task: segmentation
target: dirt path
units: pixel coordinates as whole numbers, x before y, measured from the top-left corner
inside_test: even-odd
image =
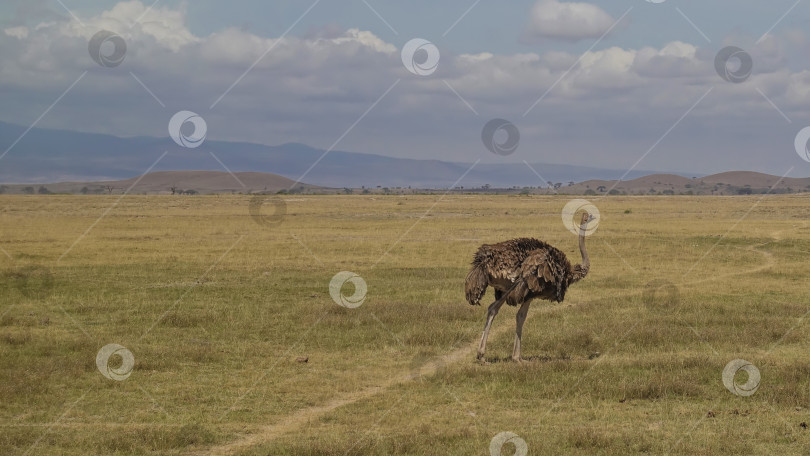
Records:
[[[256,431],[223,445],[187,453],[191,456],[214,456],[229,455],[274,439],[280,436],[293,432],[320,417],[336,409],[377,395],[397,385],[413,381],[421,376],[431,376],[443,367],[466,359],[472,361],[478,345],[477,337],[473,342],[440,357],[428,361],[418,368],[386,379],[379,385],[369,387],[357,392],[348,393],[325,404],[301,409],[282,419],[279,423],[260,427]],[[681,285],[692,285],[730,277],[759,272],[774,267],[777,261],[772,253],[757,249],[771,242],[777,242],[782,239],[781,230],[769,233],[774,240],[744,248],[744,249],[762,254],[765,261],[759,266],[743,271],[738,271],[687,282]],[[490,335],[490,341],[505,333],[513,331],[514,326],[503,323],[494,327]],[[535,310],[541,313],[563,308],[558,306],[544,307]]]
[[[226,444],[211,448],[198,450],[187,454],[191,456],[214,456],[229,455],[262,443],[270,441],[277,437],[295,431],[308,423],[333,410],[372,397],[389,389],[394,386],[416,380],[422,376],[431,376],[444,366],[464,360],[472,362],[479,343],[477,337],[476,340],[447,354],[428,361],[419,367],[409,371],[400,373],[383,381],[380,385],[369,387],[357,392],[345,394],[325,404],[301,409],[288,416],[284,417],[279,423],[261,427],[254,432]],[[491,331],[489,339],[492,340],[507,332],[514,331],[514,325],[502,324]]]
[[[705,278],[680,283],[680,285],[695,285],[740,275],[752,274],[773,268],[776,264],[776,259],[773,253],[761,250],[759,249],[768,244],[778,242],[783,239],[782,234],[783,231],[791,231],[791,229],[784,229],[770,232],[769,235],[773,240],[767,242],[753,245],[746,247],[734,247],[738,249],[754,252],[762,255],[765,261],[759,266],[743,271],[735,271],[718,275],[712,275]]]

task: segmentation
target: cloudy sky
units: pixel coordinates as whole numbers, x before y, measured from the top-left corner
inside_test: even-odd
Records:
[[[542,162],[614,168],[708,173],[740,169],[809,177],[810,163],[800,159],[793,144],[798,132],[810,124],[810,2],[792,0],[624,1],[567,2],[560,0],[465,0],[396,2],[388,0],[274,0],[195,1],[4,0],[0,6],[0,122],[127,136],[168,136],[168,120],[180,110],[190,110],[206,120],[208,139],[245,141],[273,145],[297,141],[316,147],[415,158],[432,158],[463,162]],[[510,121],[521,135],[517,149],[507,156],[490,153],[482,142],[482,128],[494,117]],[[115,51],[115,38],[103,42],[97,64],[88,51],[92,38],[104,29],[127,44],[122,63],[102,60]],[[716,67],[717,54],[731,45],[740,48],[721,70]],[[496,132],[495,142],[507,140],[506,129]],[[406,44],[420,38],[422,46]]]

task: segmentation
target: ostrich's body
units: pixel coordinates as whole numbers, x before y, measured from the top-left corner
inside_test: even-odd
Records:
[[[465,283],[466,300],[472,305],[479,305],[488,285],[495,289],[495,300],[488,308],[487,319],[478,352],[478,359],[483,361],[488,334],[493,320],[504,303],[514,306],[520,305],[516,319],[516,335],[512,359],[520,362],[520,344],[523,324],[531,301],[536,298],[562,303],[569,285],[584,278],[588,273],[590,265],[584,242],[585,232],[590,217],[587,213],[583,215],[580,227],[579,244],[583,262],[573,267],[562,251],[540,240],[528,238],[513,239],[496,244],[483,244],[476,253]]]

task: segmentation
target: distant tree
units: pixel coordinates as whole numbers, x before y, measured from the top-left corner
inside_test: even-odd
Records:
[[[117,188],[111,185],[105,185],[104,188],[108,193],[108,194],[112,194],[112,192]]]
[[[345,194],[353,194],[354,192],[355,191],[351,188],[345,187],[343,190]]]
[[[37,193],[42,194],[50,194],[53,193],[44,186],[40,186],[37,191]]]
[[[0,194],[3,194],[7,192],[8,188],[6,185],[0,185]]]
[[[606,187],[601,185],[597,187],[597,191],[604,193],[606,191]]]
[[[621,193],[619,190],[615,189],[611,189],[609,192],[610,195],[617,195]]]
[[[179,190],[177,186],[176,185],[172,185],[170,188],[172,196],[173,195],[175,195],[178,191]]]
[[[391,192],[391,190],[387,187],[385,187],[382,189],[384,194],[390,194]]]
[[[34,194],[35,192],[35,191],[34,187],[30,186],[29,186],[22,188],[22,192],[25,194]]]
[[[749,195],[753,193],[752,189],[749,187],[745,187],[743,188],[739,188],[736,192],[740,195]]]
[[[192,189],[188,189],[187,191],[186,189],[184,193],[187,195],[195,195],[199,193],[197,190]]]
[[[362,194],[369,194],[371,193],[369,189],[368,188],[364,188],[362,191]]]
[[[89,188],[86,186],[85,186],[80,190],[80,194],[81,193],[85,195],[89,193]]]
[[[555,182],[554,187],[555,190],[560,188],[563,184],[561,183],[556,183]]]
[[[575,183],[574,181],[569,181],[568,184],[568,186],[572,186],[576,184]]]
[[[666,195],[674,195],[674,190],[668,189],[664,190],[661,192]]]
[[[584,194],[587,195],[596,195],[596,192],[592,189],[587,189]]]

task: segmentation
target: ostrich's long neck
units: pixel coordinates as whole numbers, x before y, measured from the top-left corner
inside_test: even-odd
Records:
[[[590,265],[589,258],[586,248],[585,243],[585,236],[586,226],[582,225],[580,228],[579,243],[579,247],[582,258],[582,263],[574,267],[572,273],[572,283],[580,280],[586,276],[589,270]]]

